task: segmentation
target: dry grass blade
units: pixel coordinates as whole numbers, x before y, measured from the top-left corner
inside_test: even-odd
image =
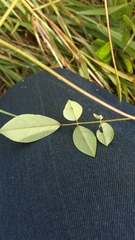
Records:
[[[117,81],[118,91],[118,95],[120,99],[121,102],[122,100],[121,85],[118,73],[115,59],[114,54],[113,48],[111,35],[110,31],[110,27],[108,13],[107,2],[108,1],[104,0],[105,8],[106,18],[108,33],[108,35],[110,46],[112,58],[113,63],[115,71]]]

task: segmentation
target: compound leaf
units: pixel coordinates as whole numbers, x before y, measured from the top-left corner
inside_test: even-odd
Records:
[[[0,133],[10,139],[14,141],[19,142],[25,143],[32,142],[36,141],[49,135],[56,131],[60,126],[60,123],[57,121],[51,118],[44,116],[40,115],[28,114],[23,114],[18,116],[17,116],[12,119],[5,124],[0,130]]]
[[[99,130],[97,130],[96,134],[97,138],[103,145],[108,146],[112,141],[114,137],[114,131],[110,124],[106,123],[101,123],[100,125],[102,129],[101,131]]]
[[[82,106],[78,103],[74,101],[68,100],[63,111],[63,115],[67,120],[74,121],[78,120],[82,114],[83,110]]]
[[[85,154],[90,156],[95,157],[96,153],[97,145],[97,140],[93,132],[87,128],[82,126],[77,126],[74,131],[73,134],[73,141],[77,149]]]

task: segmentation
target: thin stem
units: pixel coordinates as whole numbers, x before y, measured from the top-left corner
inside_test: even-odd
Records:
[[[0,113],[4,114],[15,117],[16,115],[17,117],[17,115],[10,113],[1,109],[0,108]]]
[[[93,124],[102,123],[113,122],[122,121],[133,120],[130,118],[119,118],[117,119],[100,120],[87,122],[79,122],[71,123],[67,124],[69,123],[65,124],[59,124],[63,127],[69,126],[84,125]]]

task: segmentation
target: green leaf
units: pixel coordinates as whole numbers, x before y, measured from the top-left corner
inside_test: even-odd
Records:
[[[109,64],[111,60],[110,44],[109,42],[108,42],[102,46],[96,53],[97,56],[104,62]]]
[[[92,45],[97,46],[95,47],[101,48],[102,46],[106,44],[106,42],[104,40],[100,39],[94,39],[96,40],[92,41]]]
[[[105,15],[105,9],[103,8],[99,8],[97,9],[96,8],[92,9],[83,11],[77,12],[78,16],[79,14],[84,15]],[[119,10],[128,5],[128,3],[124,4],[122,4],[118,6],[108,7],[108,14],[111,14]]]
[[[100,125],[102,129],[102,131],[98,130],[97,130],[96,134],[97,138],[103,145],[108,146],[112,141],[114,137],[114,131],[110,124],[106,123],[101,123]]]
[[[57,121],[51,118],[44,116],[40,115],[28,114],[23,114],[18,116],[17,116],[12,119],[5,124],[0,130],[0,133],[10,139],[14,141],[19,142],[25,143],[32,142],[36,141],[49,135],[56,131],[60,126],[60,123]]]
[[[119,54],[123,61],[125,65],[126,69],[128,72],[129,73],[133,73],[133,67],[132,63],[130,59],[126,54],[121,51],[119,51]]]
[[[125,15],[123,15],[123,18],[127,24],[128,25],[131,27],[134,32],[135,32],[135,26],[131,20]]]
[[[124,34],[123,32],[122,40],[125,45],[127,44],[130,38],[130,34],[128,30],[125,30]]]
[[[83,110],[82,106],[78,103],[74,101],[68,100],[63,111],[63,115],[67,120],[74,121],[78,120],[82,114]]]
[[[97,140],[93,132],[87,128],[82,126],[77,126],[74,131],[73,134],[73,141],[77,149],[83,153],[90,156],[95,157],[96,153],[97,145]]]

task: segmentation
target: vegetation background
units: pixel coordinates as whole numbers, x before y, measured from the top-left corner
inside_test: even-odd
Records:
[[[110,92],[116,94],[121,100],[124,99],[128,102],[135,104],[135,27],[135,0],[128,1],[126,0],[110,0],[106,1],[90,0],[6,0],[0,0],[0,95],[2,96],[7,90],[7,88],[11,87],[19,81],[29,75],[44,69],[49,70],[56,67],[66,68],[82,76],[106,89]]]

